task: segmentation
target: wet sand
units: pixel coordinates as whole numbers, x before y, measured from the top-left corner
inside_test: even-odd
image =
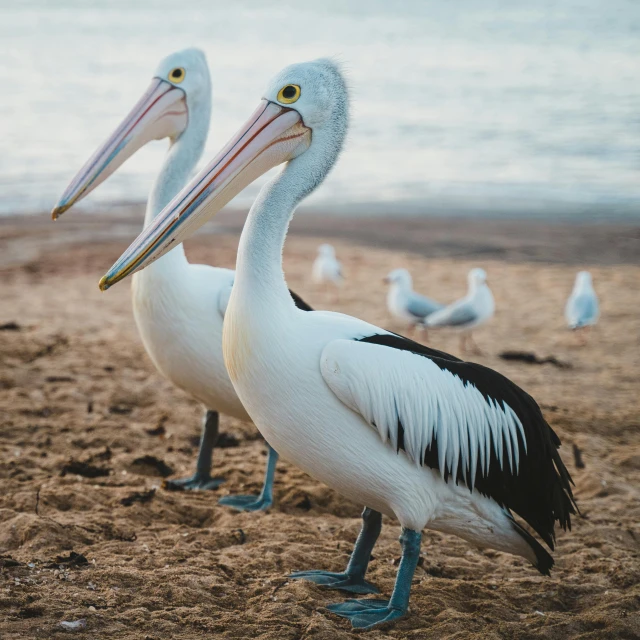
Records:
[[[215,452],[216,473],[227,480],[217,492],[176,494],[162,489],[164,474],[185,475],[193,469],[202,407],[160,377],[146,357],[133,323],[128,282],[100,294],[96,282],[139,230],[139,218],[118,212],[111,218],[67,216],[54,226],[43,218],[0,220],[0,452],[0,638],[255,638],[326,639],[364,637],[321,608],[346,596],[285,578],[288,572],[307,568],[342,569],[358,532],[360,509],[283,460],[275,481],[276,504],[268,513],[238,514],[216,504],[218,496],[260,490],[266,456],[254,426],[222,417],[227,446]],[[417,289],[446,302],[464,293],[466,271],[473,266],[485,267],[496,298],[497,316],[475,336],[485,354],[476,360],[504,372],[534,396],[563,442],[562,455],[574,478],[581,514],[571,532],[558,532],[555,571],[546,579],[517,557],[479,550],[456,538],[426,531],[408,616],[394,626],[365,633],[370,638],[640,638],[640,402],[637,377],[640,366],[640,252],[634,251],[639,233],[631,227],[559,227],[513,223],[496,226],[498,239],[477,223],[371,220],[364,225],[315,215],[301,218],[285,248],[285,269],[290,286],[316,308],[340,310],[392,329],[381,278],[394,267],[410,268]],[[578,266],[591,268],[602,305],[602,319],[584,348],[564,329],[562,310]],[[229,216],[220,220],[217,236],[203,234],[187,245],[190,260],[234,266],[238,223]],[[335,245],[348,279],[338,299],[309,283],[311,262],[317,244],[326,239]],[[399,557],[398,524],[386,518],[367,576],[389,597]],[[569,363],[569,368],[508,362],[498,356],[505,350],[523,350]],[[430,345],[459,355],[456,334],[431,333]],[[86,628],[67,632],[59,622],[86,619]],[[579,447],[585,467],[577,469],[571,447]]]

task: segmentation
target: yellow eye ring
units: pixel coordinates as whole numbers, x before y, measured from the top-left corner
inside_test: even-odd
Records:
[[[284,104],[290,104],[294,103],[299,99],[301,94],[301,90],[300,86],[292,84],[288,84],[283,87],[279,92],[277,96],[278,101]]]
[[[180,67],[176,67],[169,72],[168,77],[169,81],[178,84],[182,82],[186,78],[186,73],[185,69]]]

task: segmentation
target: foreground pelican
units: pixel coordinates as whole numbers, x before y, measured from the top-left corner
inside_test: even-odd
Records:
[[[191,477],[167,482],[168,488],[215,489],[223,480],[210,477],[212,454],[218,436],[219,412],[244,420],[250,420],[232,385],[224,364],[221,344],[223,319],[234,278],[233,270],[188,263],[182,244],[133,279],[133,308],[135,320],[146,351],[159,371],[174,384],[189,393],[207,407],[195,474]],[[195,48],[171,54],[159,64],[150,87],[111,136],[94,154],[72,181],[52,213],[55,219],[95,189],[132,155],[151,140],[169,138],[171,142],[164,164],[149,196],[144,223],[148,225],[187,181],[201,156],[209,129],[211,106],[211,86],[208,66],[203,53]],[[225,496],[220,503],[247,510],[267,509],[272,503],[272,487],[278,453],[269,447],[265,482],[260,496]],[[306,305],[297,298],[297,304]]]
[[[462,298],[430,315],[425,321],[425,325],[429,328],[437,328],[448,327],[461,331],[461,351],[466,353],[468,341],[471,345],[471,351],[477,354],[481,353],[472,337],[472,330],[487,322],[495,313],[495,302],[491,291],[487,283],[486,271],[475,267],[468,272],[468,293]]]
[[[370,555],[381,528],[381,513],[398,519],[402,527],[402,557],[391,599],[347,600],[328,609],[364,628],[401,617],[407,612],[412,578],[419,559],[422,528],[456,534],[478,546],[488,546],[525,557],[546,575],[554,563],[550,554],[511,514],[519,515],[553,549],[555,521],[566,529],[575,510],[568,473],[558,453],[559,439],[544,419],[535,400],[502,375],[483,366],[462,361],[346,315],[328,312],[300,312],[290,299],[282,269],[282,251],[288,225],[297,204],[319,186],[339,156],[347,129],[349,98],[343,79],[333,61],[321,60],[287,67],[271,82],[254,114],[218,155],[153,221],[100,281],[102,290],[149,264],[215,214],[234,195],[268,169],[285,162],[285,168],[261,190],[244,227],[238,253],[236,277],[224,323],[223,348],[229,375],[245,407],[269,443],[303,470],[354,501],[365,505],[363,527],[345,572],[307,571],[292,574],[326,586],[364,594],[378,590],[364,579]]]
[[[393,317],[415,329],[419,326],[424,327],[426,318],[443,307],[440,303],[420,294],[416,293],[413,289],[412,277],[407,269],[395,269],[384,278],[384,282],[390,285],[387,296],[387,308]]]
[[[585,332],[597,323],[599,316],[599,302],[593,286],[591,274],[586,271],[582,271],[577,274],[572,292],[566,303],[565,310],[565,317],[568,327],[572,330],[582,332],[582,344],[586,344]]]

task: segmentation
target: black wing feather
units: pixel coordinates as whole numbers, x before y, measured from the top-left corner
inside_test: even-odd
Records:
[[[313,308],[306,303],[300,296],[291,290],[288,290],[294,302],[296,307],[304,311],[313,311]]]
[[[425,346],[396,334],[375,334],[359,340],[406,351],[428,358],[440,368],[457,376],[465,383],[475,386],[488,403],[508,404],[521,421],[526,439],[526,453],[520,433],[518,434],[519,458],[519,470],[513,472],[508,464],[501,465],[496,455],[493,440],[488,470],[484,476],[478,464],[476,476],[469,485],[520,516],[537,532],[550,548],[554,548],[554,526],[556,520],[564,530],[571,527],[571,516],[577,509],[571,488],[572,480],[559,454],[560,439],[545,420],[539,407],[532,397],[500,373],[476,363],[466,362],[446,353]],[[461,460],[456,470],[439,467],[438,444],[435,438],[423,453],[423,464],[442,473],[446,482],[450,476],[463,483],[467,472]],[[398,438],[398,446],[403,449],[404,439]],[[399,428],[398,432],[404,434],[404,429]]]

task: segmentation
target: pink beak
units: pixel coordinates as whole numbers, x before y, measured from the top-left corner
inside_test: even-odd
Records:
[[[174,138],[184,131],[188,122],[188,115],[185,92],[160,78],[154,78],[147,90],[116,130],[96,151],[73,179],[52,211],[52,217],[55,221],[59,216],[90,193],[120,167],[124,162],[149,141],[167,137]]]

